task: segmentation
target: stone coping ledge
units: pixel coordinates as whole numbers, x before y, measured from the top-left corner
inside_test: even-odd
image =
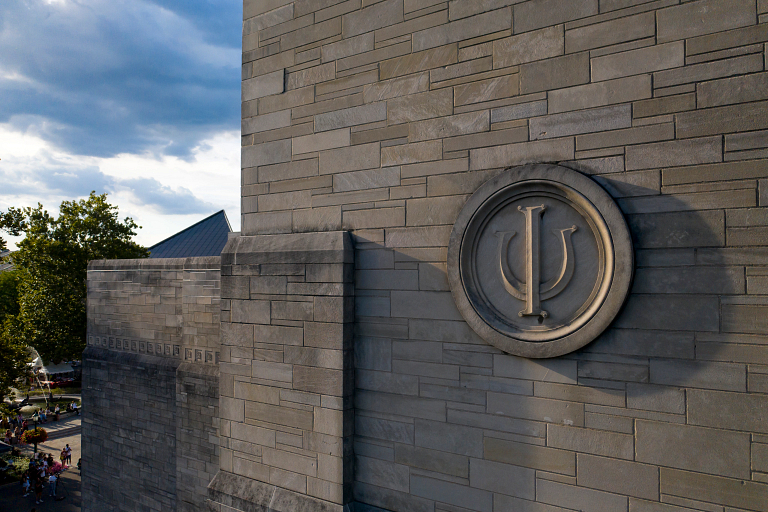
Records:
[[[174,258],[152,258],[130,259],[98,260],[91,260],[88,264],[88,271],[114,271],[137,270],[177,270],[216,269],[220,269],[221,261],[221,256],[206,256],[204,257]]]
[[[291,234],[240,236],[229,240],[222,252],[221,261],[223,265],[233,265],[268,263],[354,263],[354,247],[350,234],[345,231],[334,231],[332,232],[298,233]]]

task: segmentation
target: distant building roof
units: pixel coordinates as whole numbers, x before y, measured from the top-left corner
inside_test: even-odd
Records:
[[[229,234],[232,230],[224,210],[219,211],[174,235],[150,247],[151,258],[175,258],[209,256],[219,256],[228,239]]]
[[[14,269],[13,264],[8,261],[5,260],[6,256],[10,255],[10,250],[3,250],[5,251],[0,251],[0,272],[2,272]]]

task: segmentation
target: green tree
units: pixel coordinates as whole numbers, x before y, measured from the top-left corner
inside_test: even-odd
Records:
[[[4,328],[0,336],[10,338],[9,342],[33,346],[39,353],[45,362],[78,359],[86,344],[87,261],[99,259],[143,258],[150,254],[147,249],[132,241],[139,226],[129,217],[119,221],[117,207],[107,203],[107,195],[92,192],[86,200],[61,202],[59,218],[53,218],[40,204],[35,208],[12,208],[0,214],[0,229],[15,236],[24,235],[24,239],[17,244],[18,250],[11,255],[18,277],[18,313],[10,318],[9,330]]]

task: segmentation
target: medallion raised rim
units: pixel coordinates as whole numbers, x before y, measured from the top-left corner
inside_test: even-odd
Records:
[[[473,330],[490,344],[510,354],[532,358],[544,358],[560,356],[577,350],[597,338],[612,322],[622,307],[630,291],[634,266],[634,253],[629,230],[622,213],[611,196],[599,185],[588,177],[574,170],[556,164],[530,164],[524,166],[509,168],[480,186],[464,205],[453,227],[448,248],[448,278],[452,294],[461,314]],[[557,338],[543,341],[541,336],[502,332],[488,323],[478,311],[468,293],[462,266],[466,267],[466,243],[476,237],[476,227],[490,217],[477,218],[489,201],[498,201],[507,189],[511,197],[521,184],[542,182],[566,192],[575,192],[581,196],[593,222],[607,230],[598,241],[604,244],[608,256],[606,272],[608,282],[600,286],[600,292],[591,300],[594,305],[578,318],[578,327],[560,330]]]

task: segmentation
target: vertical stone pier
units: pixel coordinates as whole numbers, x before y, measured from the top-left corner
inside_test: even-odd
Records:
[[[209,508],[218,511],[270,510],[278,512],[313,511],[341,511],[351,499],[353,414],[352,393],[354,382],[352,347],[354,314],[353,249],[350,235],[344,231],[318,233],[246,236],[231,239],[222,253],[222,306],[220,379],[221,443],[220,470],[209,486]]]

